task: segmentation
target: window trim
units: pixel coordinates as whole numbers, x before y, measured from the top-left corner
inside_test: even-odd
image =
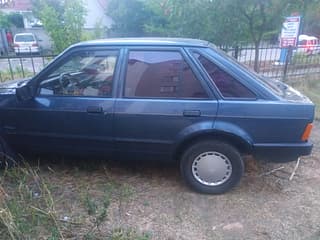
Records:
[[[182,47],[171,47],[163,46],[165,47],[152,46],[148,47],[144,46],[129,46],[131,47],[126,47],[125,52],[125,56],[123,62],[123,67],[121,75],[121,84],[119,92],[119,98],[128,99],[148,99],[153,100],[151,99],[160,100],[174,100],[179,101],[179,100],[202,101],[209,101],[214,99],[216,100],[215,96],[213,95],[211,91],[208,91],[208,87],[206,81],[202,77],[199,71],[195,71],[195,67],[192,61],[190,61],[190,57],[187,55]],[[169,97],[131,97],[125,96],[125,90],[127,73],[128,65],[129,55],[131,51],[147,51],[151,52],[155,51],[164,52],[176,52],[180,54],[182,58],[188,65],[197,81],[198,81],[208,97],[203,98]]]
[[[220,98],[224,100],[239,101],[257,101],[258,97],[257,93],[244,83],[237,77],[232,73],[224,68],[221,63],[217,63],[217,61],[211,56],[205,52],[192,48],[194,49],[188,49],[191,55],[194,60],[201,69],[207,80],[214,88],[214,91],[218,94]],[[252,98],[238,97],[226,97],[221,93],[219,89],[216,85],[214,81],[210,76],[199,60],[194,56],[194,53],[196,53],[203,56],[216,65],[219,69],[223,71],[229,75],[237,81],[243,86],[251,92],[251,93],[256,96]]]
[[[33,80],[35,83],[36,93],[36,97],[62,97],[71,98],[69,97],[76,98],[103,98],[110,99],[115,97],[116,92],[117,84],[119,77],[121,67],[122,57],[122,51],[121,47],[115,47],[109,46],[111,47],[88,47],[74,48],[62,53],[51,63],[41,72],[40,72],[38,76],[37,74]],[[98,96],[76,95],[62,95],[40,94],[40,85],[43,80],[43,78],[48,76],[48,73],[52,72],[52,69],[56,69],[69,59],[73,54],[81,52],[87,52],[89,51],[93,52],[102,51],[115,51],[118,53],[113,76],[111,96]]]

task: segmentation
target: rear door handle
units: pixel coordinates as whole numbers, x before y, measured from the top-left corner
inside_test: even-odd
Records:
[[[184,110],[183,112],[183,116],[188,117],[197,117],[201,116],[201,111],[199,110]]]
[[[88,106],[87,108],[87,112],[90,113],[103,113],[103,108],[99,106]]]

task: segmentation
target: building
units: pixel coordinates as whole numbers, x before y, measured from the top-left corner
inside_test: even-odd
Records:
[[[83,28],[89,29],[93,29],[98,23],[104,27],[110,28],[112,24],[112,19],[106,15],[108,3],[108,0],[85,0],[84,3],[87,10],[86,20]],[[0,10],[8,13],[13,12],[17,12],[21,13],[24,17],[24,24],[26,29],[28,29],[41,26],[41,23],[33,16],[32,11],[32,4],[31,0],[0,0]]]
[[[107,10],[108,2],[107,0],[86,0],[85,5],[86,3],[87,12],[86,21],[84,27],[84,28],[89,29],[93,29],[95,28],[97,23],[101,24],[101,26],[105,27],[110,28],[113,22],[111,18],[110,17],[106,15]]]
[[[12,33],[27,32],[31,32],[35,34],[38,38],[42,40],[41,44],[44,49],[50,49],[52,45],[50,38],[47,34],[42,27],[42,22],[35,18],[32,12],[32,0],[0,0],[0,11],[8,13],[12,12],[16,12],[20,13],[23,17],[24,27],[23,29],[12,29]],[[110,28],[113,22],[111,18],[106,15],[108,3],[108,0],[83,0],[87,11],[84,28],[89,31],[95,29],[96,26],[99,25],[99,27]]]

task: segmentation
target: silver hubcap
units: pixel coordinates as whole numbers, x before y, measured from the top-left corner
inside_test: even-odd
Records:
[[[230,160],[224,155],[218,152],[204,152],[197,156],[194,160],[192,166],[192,173],[196,180],[205,185],[210,186],[215,186],[220,185],[226,182],[230,177],[232,173],[232,166]]]

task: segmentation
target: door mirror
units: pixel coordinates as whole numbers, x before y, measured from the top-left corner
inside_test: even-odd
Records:
[[[27,84],[17,88],[16,91],[16,96],[19,102],[20,101],[26,101],[32,99],[34,96],[35,90],[34,92],[34,88],[31,84]]]

